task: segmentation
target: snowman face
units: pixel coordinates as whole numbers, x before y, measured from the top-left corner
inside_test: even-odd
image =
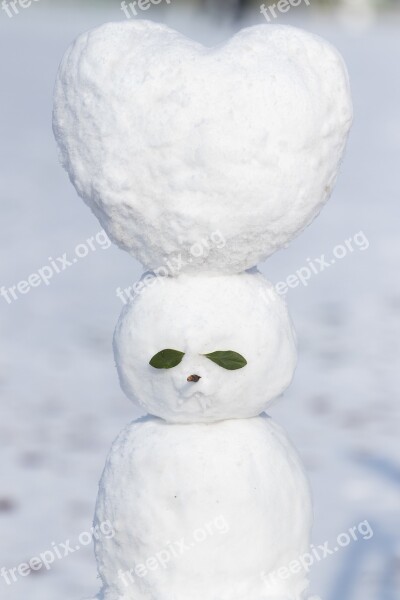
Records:
[[[224,419],[253,417],[261,413],[272,399],[280,395],[290,382],[295,368],[296,354],[293,330],[284,304],[261,274],[244,273],[231,276],[185,276],[154,279],[122,313],[114,338],[115,357],[122,387],[127,395],[149,413],[171,422],[211,422]]]

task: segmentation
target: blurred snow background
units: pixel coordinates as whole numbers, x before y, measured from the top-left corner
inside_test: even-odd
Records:
[[[312,5],[281,14],[276,22],[300,25],[331,40],[342,51],[350,71],[355,107],[355,121],[340,179],[330,203],[317,220],[297,241],[264,264],[261,270],[274,282],[281,281],[307,263],[307,258],[331,257],[333,248],[363,230],[370,246],[363,251],[358,248],[302,286],[291,289],[286,297],[299,335],[300,360],[295,380],[287,395],[269,412],[286,428],[305,461],[313,485],[316,517],[313,540],[317,546],[328,539],[333,547],[337,536],[367,518],[375,531],[372,540],[355,542],[317,564],[311,573],[312,593],[325,600],[393,600],[400,597],[400,457],[399,446],[400,320],[398,171],[400,143],[399,18],[395,5],[386,4],[382,13],[374,3],[348,0],[340,4]],[[74,547],[80,532],[90,531],[98,480],[111,442],[126,423],[139,415],[119,389],[111,348],[112,332],[122,305],[114,292],[135,282],[141,267],[123,251],[97,248],[51,280],[9,304],[0,296],[1,475],[0,486],[0,567],[11,568],[69,539]],[[73,257],[75,247],[97,233],[101,227],[76,195],[59,163],[51,129],[52,88],[58,63],[70,41],[81,32],[109,20],[124,19],[119,2],[77,4],[39,1],[10,19],[4,10],[0,15],[1,262],[0,285],[9,288],[65,252]],[[0,578],[0,598],[7,600],[78,599],[97,591],[96,572],[91,545],[55,562],[51,570],[34,572],[9,586]],[[142,16],[165,22],[206,43],[216,43],[244,24],[265,23],[255,3],[237,21],[226,19],[217,0],[197,8],[186,3],[154,6]]]

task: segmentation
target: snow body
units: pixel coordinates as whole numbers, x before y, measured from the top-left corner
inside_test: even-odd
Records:
[[[262,274],[255,271],[234,275],[212,275],[205,273],[194,276],[145,278],[142,290],[122,312],[114,337],[115,359],[122,387],[129,398],[150,414],[161,417],[170,422],[210,422],[224,419],[254,417],[264,411],[270,403],[284,391],[292,380],[297,358],[294,331],[285,303]],[[238,352],[247,360],[247,366],[237,370],[227,370],[208,359],[204,354],[227,350]],[[181,363],[170,369],[156,369],[148,364],[153,355],[164,349],[174,349],[185,353]],[[193,373],[202,378],[196,383],[186,381]]]
[[[268,575],[288,566],[308,550],[311,515],[310,495],[302,466],[282,431],[269,418],[257,416],[290,385],[296,362],[295,336],[284,303],[259,273],[246,271],[294,239],[318,214],[332,191],[353,117],[346,67],[334,47],[316,36],[291,27],[263,25],[242,30],[224,45],[209,49],[164,26],[143,20],[108,24],[80,36],[63,57],[55,87],[53,125],[63,163],[77,191],[94,212],[113,241],[160,275],[168,271],[179,277],[151,278],[122,314],[115,333],[114,349],[121,385],[128,397],[154,416],[129,425],[115,442],[103,473],[96,510],[96,522],[110,521],[115,529],[115,537],[96,541],[96,554],[103,585],[100,600],[300,600],[307,585],[305,573],[297,571],[288,578],[275,580]],[[196,540],[196,530],[226,524],[160,567],[161,556],[179,540]],[[248,362],[238,370],[223,369],[204,355],[220,351],[240,353]],[[157,368],[149,363],[153,356],[165,349],[178,351],[183,359],[172,368]]]
[[[229,420],[208,424],[169,424],[159,418],[147,417],[134,422],[124,429],[112,446],[101,481],[95,516],[95,525],[110,520],[116,535],[96,542],[96,556],[103,587],[99,597],[104,600],[299,600],[307,584],[306,573],[301,571],[286,579],[275,577],[274,572],[300,557],[309,547],[309,533],[311,525],[311,504],[308,484],[296,453],[282,430],[267,415],[249,419]]]
[[[149,269],[157,269],[181,254],[184,272],[196,272],[200,269],[231,273],[240,272],[255,265],[285,245],[316,217],[332,191],[352,120],[352,109],[346,68],[340,55],[329,43],[314,35],[292,27],[276,25],[262,25],[244,29],[223,45],[208,49],[163,25],[147,21],[128,21],[107,24],[80,36],[66,53],[59,69],[54,98],[54,129],[63,164],[78,192],[96,215],[111,238]],[[227,242],[221,249],[210,243],[202,254],[196,249],[203,240],[210,241],[216,233]]]

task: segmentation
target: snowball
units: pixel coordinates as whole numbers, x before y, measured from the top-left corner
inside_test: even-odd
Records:
[[[155,598],[162,600],[223,600],[300,599],[308,578],[298,561],[309,549],[309,533],[312,519],[309,487],[297,455],[282,430],[265,416],[252,419],[232,420],[211,424],[172,425],[155,418],[142,419],[129,425],[114,442],[101,480],[95,518],[95,527],[107,521],[113,524],[115,535],[95,540],[97,562],[104,587],[99,599],[149,600]],[[287,570],[296,561],[297,567]],[[281,577],[279,569],[285,569]]]
[[[314,35],[288,26],[262,25],[242,30],[223,46],[207,48],[162,25],[147,21],[129,21],[108,24],[80,36],[68,50],[59,69],[54,98],[54,132],[60,148],[63,164],[78,192],[96,215],[111,238],[152,270],[178,254],[183,258],[183,271],[204,269],[235,273],[255,265],[286,244],[314,219],[331,193],[351,122],[352,112],[346,69],[341,58],[332,46]],[[208,242],[215,232],[226,240],[222,248]],[[205,248],[201,254],[191,252],[192,245],[200,244]]]
[[[143,280],[148,282],[131,304],[123,310],[114,335],[115,358],[122,388],[129,398],[151,414],[175,423],[196,422],[210,422],[224,419],[252,417],[260,414],[272,400],[281,394],[291,381],[296,363],[296,352],[293,328],[284,302],[275,292],[272,285],[260,273],[244,273],[235,275],[182,275],[176,278],[164,277]],[[220,351],[231,351],[239,354],[248,362],[244,367],[231,371],[210,360],[204,355]],[[172,368],[155,368],[148,363],[154,356],[167,348],[184,353],[181,362]],[[187,380],[192,374],[201,378],[196,382]]]

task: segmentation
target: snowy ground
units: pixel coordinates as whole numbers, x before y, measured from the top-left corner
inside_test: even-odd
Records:
[[[399,597],[400,466],[399,427],[400,289],[397,258],[400,250],[397,176],[400,144],[400,85],[396,70],[400,49],[399,29],[395,19],[353,32],[304,13],[302,25],[327,37],[339,47],[347,60],[352,80],[356,119],[340,180],[331,202],[316,222],[289,249],[272,258],[262,269],[272,281],[278,282],[323,253],[331,260],[334,247],[363,230],[370,244],[367,250],[353,242],[354,250],[311,279],[308,285],[289,290],[288,301],[299,334],[300,361],[295,381],[283,400],[270,411],[273,417],[286,427],[301,453],[309,471],[314,491],[316,520],[313,541],[318,545],[328,540],[334,548],[336,537],[367,518],[375,531],[371,540],[361,539],[322,561],[312,570],[312,592],[325,600],[393,600]],[[119,389],[110,345],[113,328],[122,305],[114,291],[136,281],[141,267],[117,248],[102,249],[98,243],[88,256],[10,304],[0,296],[1,334],[0,361],[1,408],[0,433],[2,468],[0,491],[1,565],[9,569],[69,539],[75,548],[79,534],[90,530],[97,483],[111,441],[126,422],[138,415]],[[68,44],[79,32],[105,21],[121,19],[119,3],[107,12],[77,10],[51,10],[44,0],[11,19],[0,14],[1,122],[1,238],[2,259],[0,284],[9,288],[66,252],[73,259],[75,247],[97,233],[101,227],[78,198],[59,166],[50,121],[52,86],[58,62]],[[87,546],[59,561],[8,586],[0,577],[0,598],[7,600],[78,599],[95,592],[98,586],[91,546]],[[163,19],[202,40],[218,41],[228,32],[172,10],[145,16]],[[293,15],[283,15],[279,22],[289,22]]]

